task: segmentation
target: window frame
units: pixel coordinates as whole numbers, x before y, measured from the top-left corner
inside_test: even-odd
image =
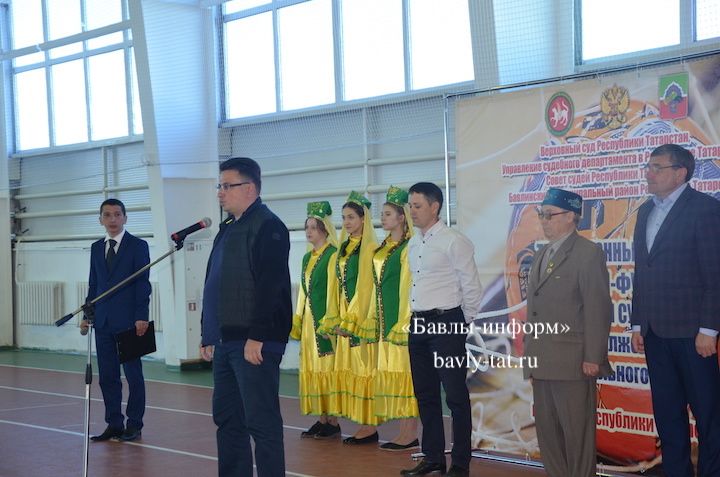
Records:
[[[695,0],[678,0],[680,13],[677,19],[680,29],[680,39],[678,44],[597,58],[589,60],[583,60],[582,30],[582,0],[574,0],[575,56],[575,68],[577,73],[583,73],[601,69],[607,69],[632,64],[644,65],[667,60],[674,57],[679,58],[707,53],[718,50],[720,42],[720,36],[697,41],[696,25]]]
[[[0,54],[0,62],[5,63],[4,72],[10,92],[11,126],[8,138],[13,154],[20,155],[27,152],[38,153],[66,150],[86,145],[93,147],[139,140],[144,134],[134,134],[134,126],[133,119],[135,115],[133,99],[139,92],[133,90],[133,45],[127,0],[121,0],[122,21],[53,40],[48,40],[47,0],[40,0],[43,26],[43,43],[8,50]],[[127,134],[110,139],[92,140],[92,116],[90,110],[90,102],[91,88],[89,76],[89,58],[119,50],[123,50],[127,119]],[[52,66],[78,60],[83,60],[83,79],[85,83],[85,108],[87,120],[86,127],[87,142],[57,145],[54,121],[53,98],[56,93],[63,93],[54,89],[52,82]],[[28,149],[19,149],[18,108],[14,93],[16,86],[17,75],[32,70],[43,70],[46,84],[48,120],[48,146]],[[87,44],[93,39],[119,32],[122,32],[122,41],[100,47],[90,48]],[[10,46],[12,34],[12,16],[10,11],[11,5],[1,4],[4,13],[0,19],[6,27],[7,34],[6,43]],[[51,58],[51,51],[57,48],[76,43],[82,43],[82,52]],[[42,51],[44,60],[16,67],[13,60],[20,57]],[[81,21],[84,30],[86,23],[86,0],[80,0]]]
[[[279,52],[278,10],[283,8],[310,1],[308,0],[269,0],[267,4],[250,8],[229,14],[224,13],[222,4],[230,0],[213,1],[217,6],[218,72],[217,96],[220,106],[220,127],[229,127],[256,122],[289,118],[309,114],[318,114],[373,105],[380,103],[391,103],[416,98],[421,98],[475,89],[476,79],[416,90],[411,89],[412,83],[410,76],[411,70],[409,15],[409,0],[402,0],[402,7],[404,79],[404,91],[389,94],[349,100],[344,100],[342,52],[339,46],[342,35],[340,0],[332,0],[332,6],[335,97],[335,102],[300,109],[282,110]],[[265,114],[239,117],[229,117],[227,105],[227,86],[225,70],[225,23],[271,11],[273,16],[273,35],[275,60],[275,97],[276,111]],[[478,69],[474,53],[471,58],[474,72]],[[472,21],[473,11],[470,7],[468,21]]]

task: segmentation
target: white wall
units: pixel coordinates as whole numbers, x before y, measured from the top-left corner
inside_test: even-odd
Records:
[[[91,241],[69,241],[61,243],[47,242],[17,243],[14,250],[15,264],[15,279],[19,282],[38,282],[55,281],[64,283],[64,309],[57,317],[48,317],[53,321],[79,308],[82,303],[77,294],[76,283],[88,281]],[[18,324],[16,328],[17,346],[23,348],[31,348],[78,352],[84,352],[87,348],[87,338],[80,335],[77,325],[81,314],[61,327]],[[159,333],[158,353],[154,356],[161,360],[164,355],[162,333]],[[151,260],[158,256],[157,247],[150,241]],[[131,213],[126,227],[129,232],[134,232]],[[151,273],[151,281],[157,281],[157,274],[154,269]],[[98,222],[97,226],[103,234],[102,228]]]
[[[340,222],[340,208],[351,190],[370,191],[369,197],[373,205],[371,211],[375,220],[379,219],[380,206],[385,200],[386,189],[389,185],[408,186],[419,181],[444,182],[444,134],[443,115],[445,103],[440,95],[405,101],[391,105],[369,104],[338,113],[317,114],[220,129],[219,150],[221,157],[250,156],[259,162],[264,174],[262,196],[270,207],[288,224],[294,228],[301,228],[305,218],[307,201],[330,200],[338,226]],[[381,162],[426,157],[432,160],[416,160],[394,164]],[[333,166],[353,163],[361,165],[335,171]],[[297,168],[320,166],[320,170],[298,173]]]
[[[212,242],[213,235],[207,230],[189,237],[186,244],[202,244],[205,248],[199,259],[187,260],[184,250],[176,253],[151,271],[151,281],[158,281],[159,269],[173,261],[183,277],[175,277],[179,287],[188,292],[179,297],[178,312],[175,316],[162,316],[164,331],[157,334],[158,351],[148,358],[166,361],[165,343],[167,335],[173,335],[178,361],[198,359],[200,315],[202,300],[202,286],[204,279],[206,261]],[[60,244],[51,242],[19,243],[15,247],[16,267],[16,277],[18,281],[57,281],[65,283],[65,313],[70,313],[83,304],[77,299],[75,286],[77,282],[87,282],[89,270],[91,241],[71,241]],[[87,348],[87,339],[79,334],[78,325],[79,315],[60,328],[53,326],[21,325],[17,326],[17,346],[22,348],[43,349],[83,353]],[[303,232],[292,232],[291,237],[290,270],[293,283],[298,286],[302,258],[307,250],[307,243]],[[281,366],[285,369],[297,369],[299,350],[297,342],[290,341]],[[154,260],[167,251],[167,247],[158,247],[150,240],[151,259]],[[187,312],[187,301],[195,301],[199,306],[195,314]],[[130,214],[127,226],[128,231],[133,232],[132,214]],[[295,301],[297,297],[293,295],[293,311]]]

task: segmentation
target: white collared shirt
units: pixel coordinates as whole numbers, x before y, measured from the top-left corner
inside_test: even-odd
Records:
[[[107,233],[104,240],[105,242],[105,256],[107,256],[107,252],[109,251],[109,240],[111,239],[116,241],[116,244],[114,248],[115,253],[117,254],[121,242],[125,234],[125,229],[123,228],[122,232],[115,236],[116,237],[110,237]]]
[[[416,311],[425,311],[435,309],[451,309],[461,305],[466,321],[470,322],[479,313],[482,294],[482,289],[474,257],[474,246],[468,238],[459,232],[446,226],[442,221],[438,221],[424,235],[419,231],[411,238],[408,245],[409,251],[409,258],[413,279],[411,294],[411,310]]]
[[[649,213],[646,226],[646,244],[648,252],[652,249],[653,244],[657,234],[664,221],[677,200],[687,186],[687,183],[684,183],[667,196],[665,199],[661,199],[656,196],[653,196],[654,207]]]

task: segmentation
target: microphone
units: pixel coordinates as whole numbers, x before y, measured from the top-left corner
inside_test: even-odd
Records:
[[[58,327],[62,326],[63,325],[73,317],[75,315],[72,313],[70,313],[55,321],[55,325]]]
[[[210,227],[212,223],[211,218],[205,217],[196,223],[171,235],[172,240],[176,242],[182,242],[186,236],[204,228]]]

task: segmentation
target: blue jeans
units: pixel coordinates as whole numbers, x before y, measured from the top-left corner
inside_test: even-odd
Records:
[[[234,342],[215,345],[213,360],[214,391],[213,396],[213,418],[217,428],[218,468],[220,477],[253,477],[253,458],[250,437],[255,442],[255,459],[258,477],[283,477],[285,473],[285,466],[283,436],[283,423],[280,411],[279,394],[279,366],[282,354],[263,351],[263,362],[259,365],[253,365],[244,359],[244,347],[239,343]]]

